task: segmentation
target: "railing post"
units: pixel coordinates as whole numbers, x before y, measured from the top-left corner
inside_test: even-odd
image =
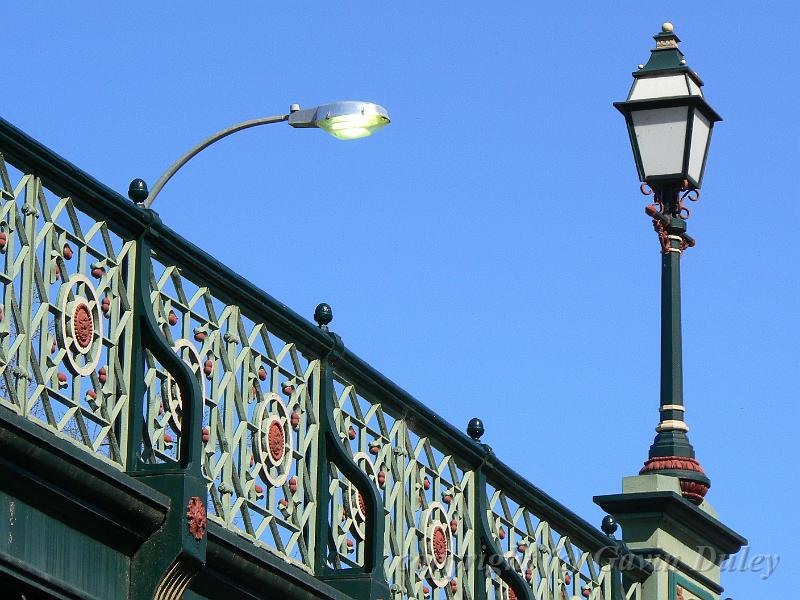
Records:
[[[151,248],[148,237],[150,226],[158,221],[158,214],[149,210],[142,209],[147,224],[136,240],[133,342],[131,397],[130,401],[127,473],[171,497],[171,504],[163,527],[143,544],[131,559],[130,600],[148,600],[181,597],[193,578],[206,561],[206,520],[207,486],[202,474],[202,455],[201,436],[203,404],[201,391],[190,369],[164,340],[163,335],[155,320],[150,296]],[[148,351],[152,353],[176,382],[182,399],[181,432],[178,441],[178,459],[176,463],[146,464],[142,458],[145,428],[144,404],[147,388],[145,377]]]
[[[500,578],[513,592],[518,600],[534,600],[529,587],[524,580],[503,555],[502,550],[496,545],[488,519],[487,480],[484,468],[485,460],[494,453],[489,445],[480,443],[480,438],[484,432],[484,427],[480,419],[474,418],[469,421],[467,431],[469,436],[483,448],[483,459],[474,471],[476,500],[473,504],[476,514],[473,515],[475,542],[475,547],[480,553],[476,558],[477,563],[475,571],[475,586],[476,600],[486,600],[486,580],[488,576],[487,569],[493,569]]]
[[[334,416],[335,393],[334,382],[335,365],[344,351],[344,344],[338,335],[328,330],[328,325],[332,319],[332,312],[328,304],[320,304],[315,311],[314,317],[321,329],[329,334],[331,342],[330,350],[320,358],[320,410],[316,492],[317,501],[314,570],[317,577],[354,598],[368,600],[389,600],[390,593],[384,572],[384,527],[383,502],[376,486],[345,451],[340,439]],[[328,492],[332,473],[331,464],[335,466],[359,491],[365,502],[365,545],[363,566],[346,569],[334,569],[328,566],[327,556],[331,535],[329,519],[331,500]]]

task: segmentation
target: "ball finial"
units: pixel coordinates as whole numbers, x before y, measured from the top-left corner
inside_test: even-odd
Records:
[[[672,33],[674,29],[673,23],[669,22],[664,22],[662,25],[662,32],[667,33]]]
[[[314,319],[317,323],[320,329],[324,331],[328,330],[328,325],[333,319],[331,306],[326,303],[320,303],[316,308],[314,312]]]
[[[128,195],[133,202],[140,204],[144,202],[148,196],[148,187],[145,181],[141,178],[137,178],[132,180],[129,186]]]
[[[468,422],[467,429],[467,433],[473,440],[477,441],[481,438],[485,431],[484,426],[480,418],[473,418]]]
[[[603,519],[601,525],[601,529],[606,535],[611,536],[617,531],[618,526],[616,520],[610,515],[606,515]]]

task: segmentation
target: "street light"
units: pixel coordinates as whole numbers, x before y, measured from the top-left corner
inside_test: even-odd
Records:
[[[692,188],[700,188],[713,126],[721,118],[704,99],[701,79],[687,65],[682,53],[678,48],[679,39],[674,33],[672,23],[663,23],[661,32],[654,36],[656,43],[648,63],[633,73],[634,81],[627,100],[613,104],[625,116],[640,180],[654,186],[664,183],[671,183],[687,181]]]
[[[686,220],[691,214],[683,201],[698,200],[713,126],[720,118],[704,99],[701,80],[686,64],[671,23],[663,23],[661,32],[654,36],[656,43],[648,62],[633,73],[634,81],[627,100],[613,104],[625,117],[643,194],[654,195],[654,202],[644,210],[651,217],[661,245],[661,350],[659,423],[656,428],[656,436],[640,474],[653,473],[677,477],[684,497],[699,505],[712,484],[695,457],[695,452],[688,438],[683,393],[680,271],[680,261],[683,251],[695,245],[695,240],[686,233]]]
[[[192,158],[208,146],[236,132],[257,126],[283,122],[288,122],[293,128],[321,128],[337,138],[345,140],[366,137],[388,124],[390,120],[388,113],[382,106],[370,102],[354,101],[342,101],[302,110],[297,104],[291,105],[289,114],[265,117],[239,123],[216,133],[192,148],[169,167],[157,181],[148,194],[146,182],[138,178],[131,182],[128,193],[131,199],[147,208],[152,205],[157,195],[174,174]]]

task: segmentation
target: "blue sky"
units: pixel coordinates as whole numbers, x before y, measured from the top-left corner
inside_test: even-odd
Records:
[[[725,573],[726,596],[743,599],[785,594],[797,577],[796,481],[799,359],[797,225],[800,215],[793,188],[798,158],[797,86],[794,65],[800,11],[794,2],[375,3],[283,2],[280,6],[246,2],[97,3],[4,3],[2,116],[123,194],[134,176],[152,183],[179,154],[212,132],[242,120],[340,99],[371,99],[388,107],[394,123],[378,136],[347,144],[318,132],[277,125],[244,132],[205,151],[169,183],[154,206],[165,222],[309,319],[320,300],[334,306],[334,328],[348,346],[459,427],[475,414],[486,422],[484,441],[519,472],[595,524],[603,517],[591,496],[619,491],[621,476],[635,474],[646,457],[658,417],[659,250],[644,207],[622,118],[610,104],[626,97],[636,65],[646,61],[661,22],[672,20],[689,64],[704,78],[706,97],[725,119],[715,129],[701,200],[694,207],[688,230],[699,242],[683,258],[685,393],[691,441],[713,484],[708,497],[726,523],[750,539],[752,553],[780,555],[781,563],[768,580],[763,571]]]

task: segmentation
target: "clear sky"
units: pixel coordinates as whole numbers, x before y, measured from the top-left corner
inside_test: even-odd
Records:
[[[394,122],[378,136],[344,143],[319,132],[276,125],[243,132],[205,151],[168,184],[154,206],[166,223],[309,319],[318,301],[330,302],[335,316],[332,327],[353,350],[460,428],[474,415],[486,422],[485,442],[524,476],[598,526],[603,514],[590,498],[620,490],[622,476],[636,474],[646,456],[658,418],[659,248],[644,207],[622,118],[610,104],[626,97],[636,65],[646,61],[662,21],[672,20],[688,62],[706,82],[705,95],[725,120],[715,128],[701,199],[687,225],[698,242],[683,258],[685,390],[690,438],[713,484],[708,497],[725,523],[749,538],[752,554],[781,555],[778,569],[764,581],[765,570],[723,574],[726,595],[741,600],[792,595],[798,583],[798,406],[798,228],[800,213],[793,184],[798,172],[797,2],[347,2],[335,2],[95,2],[2,2],[3,51],[1,115],[122,194],[135,176],[152,183],[179,154],[212,132],[242,120],[340,99],[369,99],[387,106]]]

